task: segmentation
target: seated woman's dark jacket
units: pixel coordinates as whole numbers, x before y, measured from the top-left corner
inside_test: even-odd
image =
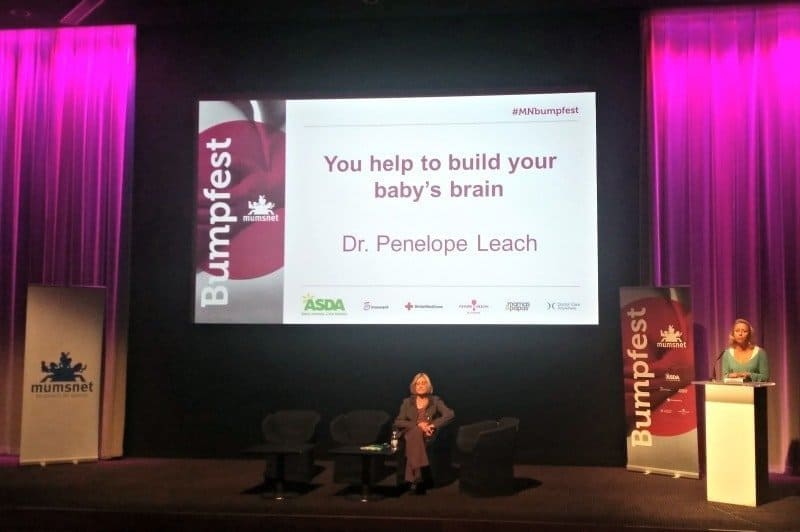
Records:
[[[433,424],[437,430],[454,420],[454,411],[448,407],[440,397],[431,394],[427,408],[425,410],[428,421]],[[408,429],[417,426],[417,417],[416,396],[411,396],[404,399],[400,407],[398,415],[394,422],[394,426],[404,429]]]

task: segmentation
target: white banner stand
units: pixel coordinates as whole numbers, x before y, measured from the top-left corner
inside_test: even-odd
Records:
[[[61,287],[32,285],[28,288],[23,385],[20,464],[91,461],[98,460],[100,393],[105,296],[105,289],[94,287]]]
[[[693,324],[691,312],[691,292],[688,286],[657,287],[651,286],[620,287],[620,297],[623,369],[626,415],[626,430],[627,470],[668,475],[677,478],[699,479],[700,473],[695,389],[691,384],[695,378]]]

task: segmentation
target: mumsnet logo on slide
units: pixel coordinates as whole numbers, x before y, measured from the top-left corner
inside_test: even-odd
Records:
[[[248,213],[242,216],[242,222],[279,222],[281,217],[272,210],[277,206],[274,202],[267,199],[266,195],[260,194],[257,201],[248,201]]]

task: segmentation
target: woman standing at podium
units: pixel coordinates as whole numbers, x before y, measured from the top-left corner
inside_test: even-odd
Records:
[[[417,373],[410,383],[411,396],[402,401],[394,426],[401,428],[404,432],[403,436],[405,441],[405,480],[411,484],[412,490],[419,494],[425,494],[426,480],[423,472],[429,465],[426,445],[434,436],[434,432],[454,419],[454,413],[441,398],[432,394],[433,390],[431,381],[426,373]]]
[[[727,378],[742,378],[746,381],[764,382],[769,380],[769,370],[766,350],[752,342],[753,328],[748,321],[740,318],[735,320],[730,335],[730,345],[725,351],[722,358],[722,375]]]

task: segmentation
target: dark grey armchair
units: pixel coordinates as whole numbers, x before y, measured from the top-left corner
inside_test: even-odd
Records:
[[[497,421],[481,421],[460,427],[456,440],[460,458],[460,479],[459,488],[461,492],[474,495],[493,495],[510,494],[514,492],[514,476],[513,469],[515,448],[519,424],[518,418],[505,417]]]
[[[291,447],[314,442],[320,417],[317,412],[309,410],[281,410],[267,415],[262,422],[262,430],[265,442],[270,446],[274,445]],[[283,479],[290,482],[309,482],[317,472],[314,465],[313,449],[310,448],[297,453],[286,454],[283,475]],[[265,479],[274,479],[277,473],[276,456],[267,456],[267,462],[265,472]]]
[[[387,442],[388,436],[390,416],[385,411],[377,410],[354,410],[336,417],[330,423],[331,437],[336,444],[343,446],[364,445]],[[334,459],[334,482],[354,484],[362,481],[362,467],[361,457],[349,455],[337,455]],[[370,463],[370,482],[377,483],[388,473],[381,457],[373,457]]]

